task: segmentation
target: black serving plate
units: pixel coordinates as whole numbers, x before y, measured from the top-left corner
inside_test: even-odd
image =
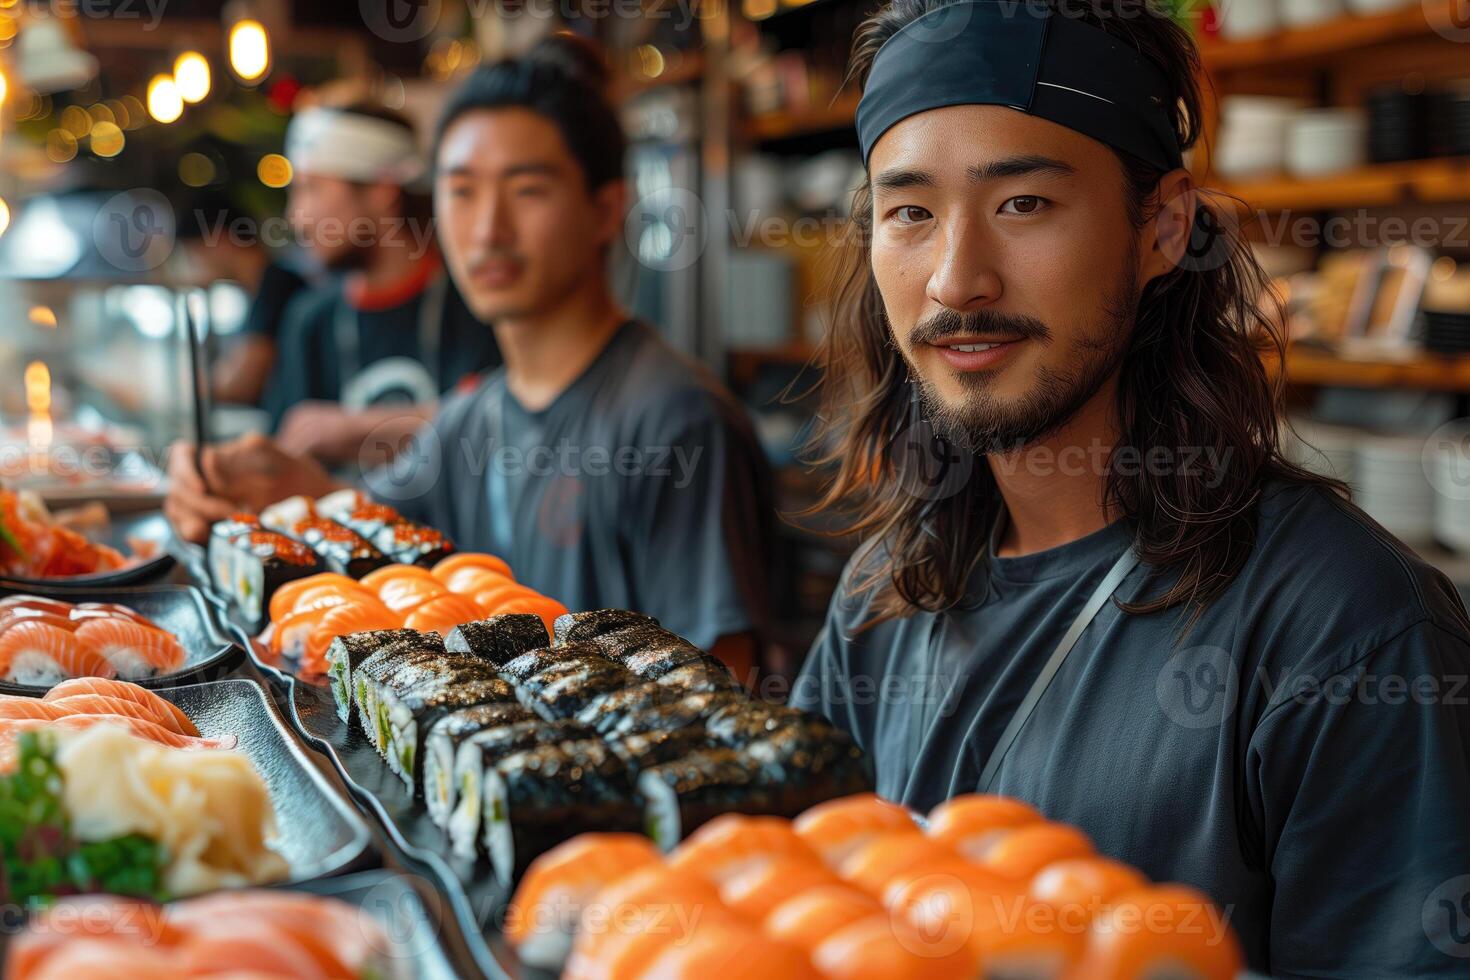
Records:
[[[161,514],[154,513],[131,520],[115,520],[110,526],[109,533],[103,536],[103,542],[125,554],[129,552],[128,539],[133,536],[157,541],[161,551],[154,557],[126,568],[93,574],[50,578],[37,578],[0,576],[0,586],[27,589],[41,588],[54,589],[86,589],[121,586],[150,581],[160,577],[171,569],[175,562],[174,556],[163,549],[171,536],[168,524]]]
[[[242,677],[162,690],[157,693],[181,708],[194,722],[204,737],[237,736],[237,749],[246,755],[266,784],[275,811],[278,837],[277,849],[290,865],[293,883],[364,867],[371,860],[368,850],[371,834],[361,817],[334,790],[294,738],[258,683]]]
[[[222,625],[213,605],[200,590],[188,585],[167,585],[84,589],[18,586],[0,582],[0,596],[26,594],[73,602],[111,602],[128,606],[176,636],[185,649],[187,657],[184,666],[174,672],[136,681],[140,686],[156,689],[220,678],[234,670],[243,660],[243,652]],[[47,687],[0,682],[0,693],[42,694]]]

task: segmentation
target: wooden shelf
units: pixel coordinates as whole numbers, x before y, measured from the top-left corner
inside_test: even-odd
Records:
[[[747,118],[743,127],[746,138],[752,142],[763,142],[824,133],[852,127],[859,97],[854,93],[839,96],[835,102],[799,112],[779,111],[755,115]]]
[[[697,82],[702,79],[705,71],[705,58],[701,51],[688,51],[681,54],[677,63],[656,77],[630,76],[621,79],[617,87],[617,96],[619,100],[625,100],[641,93],[660,88]]]
[[[1320,24],[1284,30],[1264,37],[1234,41],[1205,38],[1201,40],[1201,55],[1205,69],[1215,74],[1234,72],[1307,68],[1359,49],[1420,36],[1435,37],[1432,27],[1454,25],[1454,0],[1424,0],[1398,10],[1366,15],[1349,15]]]
[[[1458,157],[1369,166],[1326,177],[1309,179],[1289,177],[1217,185],[1219,190],[1243,201],[1251,211],[1310,210],[1389,206],[1407,203],[1446,203],[1470,200],[1470,158]]]

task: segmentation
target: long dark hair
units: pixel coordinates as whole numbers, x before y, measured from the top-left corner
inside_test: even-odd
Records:
[[[1284,355],[1284,337],[1267,295],[1265,275],[1232,222],[1228,203],[1201,206],[1196,212],[1189,256],[1173,271],[1152,281],[1142,292],[1118,380],[1119,447],[1198,447],[1203,458],[1224,462],[1220,471],[1201,474],[1189,468],[1107,467],[1104,507],[1135,530],[1141,558],[1167,587],[1146,600],[1123,607],[1143,614],[1181,605],[1191,610],[1190,622],[1230,584],[1253,548],[1257,507],[1264,483],[1273,478],[1316,484],[1345,495],[1343,484],[1306,471],[1284,457],[1279,438],[1282,384],[1267,373],[1261,355],[1268,350]],[[981,464],[961,491],[940,497],[916,493],[903,468],[914,463],[898,434],[908,429],[914,408],[906,363],[891,338],[870,264],[871,196],[867,185],[855,193],[850,233],[834,255],[832,322],[814,360],[821,371],[813,460],[835,474],[814,510],[833,510],[847,518],[838,532],[868,540],[848,588],[856,594],[872,593],[869,624],[912,613],[946,609],[961,599],[986,546],[999,495],[988,467]],[[1201,138],[1200,57],[1187,31],[1161,10],[1131,0],[1099,0],[1067,10],[1122,38],[1159,66],[1171,88],[1171,121],[1184,150]],[[862,24],[854,38],[849,79],[862,86],[880,46],[904,25],[951,0],[892,0]],[[1137,228],[1154,219],[1159,209],[1156,191],[1163,172],[1119,151],[1125,177],[1129,217]]]

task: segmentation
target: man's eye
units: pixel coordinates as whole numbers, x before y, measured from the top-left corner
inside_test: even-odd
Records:
[[[925,221],[931,218],[932,214],[922,207],[914,206],[901,206],[893,212],[894,216],[899,222],[909,224]]]
[[[1034,196],[1017,196],[1006,201],[1000,208],[1000,213],[1005,213],[1022,215],[1033,214],[1045,209],[1049,202],[1042,198]]]

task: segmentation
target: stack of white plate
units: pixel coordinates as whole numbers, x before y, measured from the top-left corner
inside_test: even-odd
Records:
[[[1352,108],[1300,110],[1290,119],[1286,144],[1286,165],[1289,172],[1300,177],[1322,176],[1355,168],[1366,163],[1367,123],[1365,112]]]
[[[1213,167],[1221,176],[1231,179],[1242,179],[1281,171],[1285,168],[1287,132],[1290,121],[1303,106],[1299,100],[1279,97],[1230,95],[1222,98],[1220,104],[1220,125],[1213,157]]]
[[[1357,442],[1364,436],[1362,430],[1320,422],[1301,417],[1294,417],[1290,420],[1291,428],[1282,431],[1282,443],[1286,458],[1309,471],[1338,479],[1355,487],[1355,454]]]
[[[1407,544],[1423,544],[1432,542],[1435,528],[1434,515],[1436,494],[1423,465],[1424,438],[1415,436],[1367,436],[1359,443],[1355,466],[1358,505],[1390,532]]]
[[[1434,522],[1435,539],[1459,552],[1470,552],[1470,424],[1461,423],[1444,426],[1426,443],[1423,462],[1435,491]]]

